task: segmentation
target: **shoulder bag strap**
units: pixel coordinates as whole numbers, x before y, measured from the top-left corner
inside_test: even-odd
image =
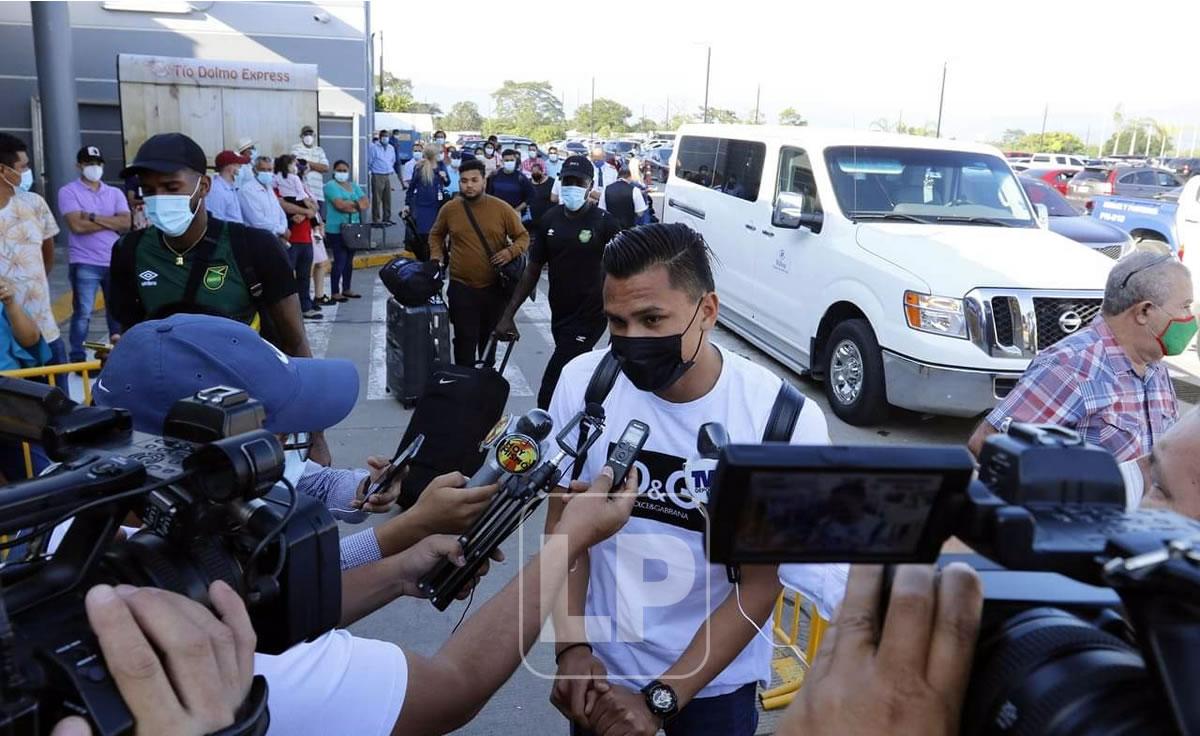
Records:
[[[591,403],[602,404],[610,393],[620,372],[620,365],[610,349],[604,356],[594,371],[585,392],[584,399],[585,407]],[[572,468],[572,480],[577,480],[582,472],[587,456],[585,449],[588,438],[588,427],[581,427],[576,448],[577,456]]]
[[[463,206],[469,220],[483,247],[488,256],[489,260],[495,255],[480,227],[475,217],[471,207],[464,199]]]
[[[791,439],[797,421],[805,403],[805,396],[792,384],[784,379],[774,403],[763,434],[763,442],[789,443]]]

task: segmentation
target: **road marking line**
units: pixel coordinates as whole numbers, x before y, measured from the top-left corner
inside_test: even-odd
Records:
[[[320,321],[305,322],[305,327],[311,352],[313,358],[321,359],[325,358],[338,310],[338,302],[324,307],[321,313],[324,318]]]
[[[374,284],[372,310],[372,321],[370,335],[370,359],[368,371],[367,400],[376,400],[388,398],[387,385],[386,352],[387,318],[387,304],[390,294],[381,281],[376,279]]]
[[[531,397],[535,395],[526,378],[522,371],[514,364],[510,362],[505,368],[503,373],[504,377],[510,384],[510,390],[509,394],[510,398],[515,397]]]

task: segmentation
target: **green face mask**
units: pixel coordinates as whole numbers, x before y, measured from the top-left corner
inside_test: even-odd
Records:
[[[1172,319],[1156,338],[1165,356],[1177,356],[1183,353],[1199,329],[1195,315],[1184,318]]]

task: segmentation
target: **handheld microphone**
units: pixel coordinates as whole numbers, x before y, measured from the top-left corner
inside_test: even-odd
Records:
[[[482,445],[487,452],[485,462],[467,482],[467,487],[479,487],[498,482],[505,475],[521,475],[536,467],[541,459],[541,442],[548,437],[553,427],[553,423],[548,413],[540,409],[534,409],[514,420],[508,419],[507,426],[497,431],[499,423]]]

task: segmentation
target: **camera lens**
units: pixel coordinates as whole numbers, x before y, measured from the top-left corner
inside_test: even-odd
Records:
[[[1062,736],[1092,732],[1101,723],[1105,735],[1167,733],[1172,731],[1165,705],[1159,702],[1142,658],[1132,645],[1065,611],[1053,608],[1036,608],[1023,611],[981,635],[973,674],[964,709],[961,733],[1013,736]]]

